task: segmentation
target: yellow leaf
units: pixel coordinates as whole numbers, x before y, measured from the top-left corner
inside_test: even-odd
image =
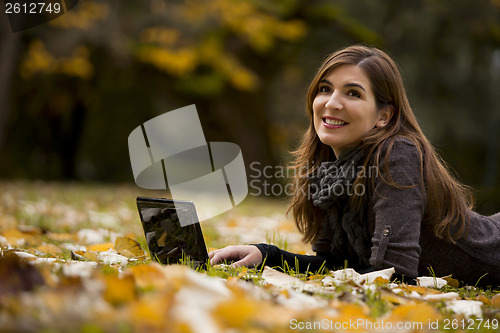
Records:
[[[145,257],[145,251],[143,250],[138,242],[130,238],[124,237],[117,237],[115,241],[114,247],[116,251],[120,254],[125,256],[129,258],[135,258],[140,259]]]
[[[134,326],[134,332],[168,332],[167,328],[172,329],[173,324],[169,314],[170,305],[172,301],[173,294],[165,294],[163,293],[157,296],[149,295],[149,296],[138,300],[131,303],[129,309],[129,316]]]
[[[496,308],[500,308],[500,294],[497,294],[491,298],[490,301],[492,306]]]
[[[259,308],[258,304],[254,301],[245,297],[234,297],[226,301],[220,302],[214,310],[214,315],[218,321],[227,326],[232,328],[236,328],[238,327],[243,328],[249,321],[253,319]]]
[[[481,301],[483,304],[487,305],[491,305],[491,302],[489,298],[482,294],[480,294],[477,298],[477,300]]]
[[[126,275],[121,278],[115,275],[106,275],[105,280],[106,288],[104,294],[104,298],[110,303],[114,305],[120,305],[126,303],[135,299],[136,298],[134,277],[131,275]]]
[[[443,277],[443,279],[447,281],[448,285],[454,288],[458,288],[459,286],[459,281],[456,279],[454,279],[450,277]]]
[[[380,298],[385,301],[389,302],[393,304],[406,304],[410,302],[410,299],[404,296],[402,296],[398,295],[391,291],[386,289],[381,289],[380,292]]]
[[[47,254],[55,256],[59,256],[63,254],[62,250],[57,246],[53,244],[42,244],[36,248],[36,250],[44,253]]]
[[[31,236],[23,233],[15,229],[9,229],[1,233],[7,239],[8,243],[14,246],[21,246],[25,245],[26,242],[27,244],[27,237],[33,237]]]
[[[99,263],[100,261],[98,254],[94,251],[89,250],[85,252],[83,256],[88,259]]]
[[[91,245],[87,246],[87,250],[92,251],[98,252],[105,251],[109,250],[109,249],[114,247],[114,244],[110,242],[107,243]]]
[[[376,277],[374,281],[373,282],[373,283],[381,285],[381,284],[385,284],[385,285],[389,283],[389,280],[386,279],[379,276],[377,277]]]
[[[50,240],[60,242],[64,242],[71,241],[76,242],[78,237],[76,235],[68,233],[56,233],[48,232],[46,235]]]
[[[426,322],[426,323],[430,320],[432,321],[437,319],[441,319],[442,316],[439,313],[433,306],[427,303],[421,302],[423,303],[411,303],[399,306],[394,309],[388,319],[388,321],[393,321],[398,322],[402,321],[411,322]]]
[[[338,322],[343,323],[353,321],[351,322],[356,322],[359,320],[365,322],[372,321],[367,317],[368,309],[366,305],[361,305],[353,303],[348,303],[340,302],[339,310],[340,312],[333,320],[333,322]]]
[[[152,263],[148,265],[139,265],[128,268],[127,272],[129,272],[134,276],[136,283],[137,287],[142,288],[152,288],[159,289],[164,288],[168,285],[166,281],[166,278],[162,271],[160,264],[156,263]]]

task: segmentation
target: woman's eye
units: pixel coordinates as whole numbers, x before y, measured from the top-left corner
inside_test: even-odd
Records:
[[[351,90],[349,91],[348,91],[347,95],[353,97],[359,98],[362,96],[355,90]]]
[[[326,93],[331,92],[331,91],[330,87],[326,86],[320,86],[318,90],[319,92]]]

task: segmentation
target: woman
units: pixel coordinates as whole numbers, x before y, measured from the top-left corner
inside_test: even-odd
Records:
[[[349,266],[362,273],[394,266],[397,275],[411,283],[416,276],[429,275],[431,269],[436,276],[450,275],[466,284],[500,285],[500,213],[489,217],[482,216],[472,211],[472,196],[467,188],[454,179],[421,130],[411,109],[398,68],[389,56],[380,50],[363,46],[352,46],[329,55],[319,69],[308,90],[306,111],[310,119],[310,125],[295,156],[294,169],[301,171],[309,168],[305,175],[301,172],[296,173],[294,194],[289,209],[304,240],[311,243],[316,256],[297,255],[266,244],[231,246],[209,253],[212,264],[228,259],[235,260],[235,266],[250,266],[264,263],[270,267],[287,265],[303,271],[315,271],[325,264],[329,268]]]

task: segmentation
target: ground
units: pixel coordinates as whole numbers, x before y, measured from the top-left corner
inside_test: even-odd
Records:
[[[430,277],[420,281],[421,286],[409,286],[390,279],[390,269],[369,275],[360,275],[350,269],[302,274],[289,270],[283,273],[268,267],[259,271],[225,266],[210,267],[206,270],[193,270],[188,264],[163,266],[150,260],[135,204],[136,196],[162,196],[162,192],[148,192],[131,185],[114,185],[32,182],[1,182],[0,187],[0,332],[287,332],[291,331],[386,332],[424,332],[431,331],[454,332],[473,330],[477,332],[499,331],[500,309],[500,289],[486,290],[460,285],[451,278]],[[273,243],[294,252],[309,253],[311,248],[303,243],[291,220],[285,216],[286,201],[248,197],[240,206],[201,224],[209,250],[232,244],[245,244],[259,242]]]

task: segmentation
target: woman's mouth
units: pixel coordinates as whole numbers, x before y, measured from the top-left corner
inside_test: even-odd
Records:
[[[322,119],[325,126],[330,127],[341,127],[346,125],[349,124],[339,119],[335,119],[324,117]]]

